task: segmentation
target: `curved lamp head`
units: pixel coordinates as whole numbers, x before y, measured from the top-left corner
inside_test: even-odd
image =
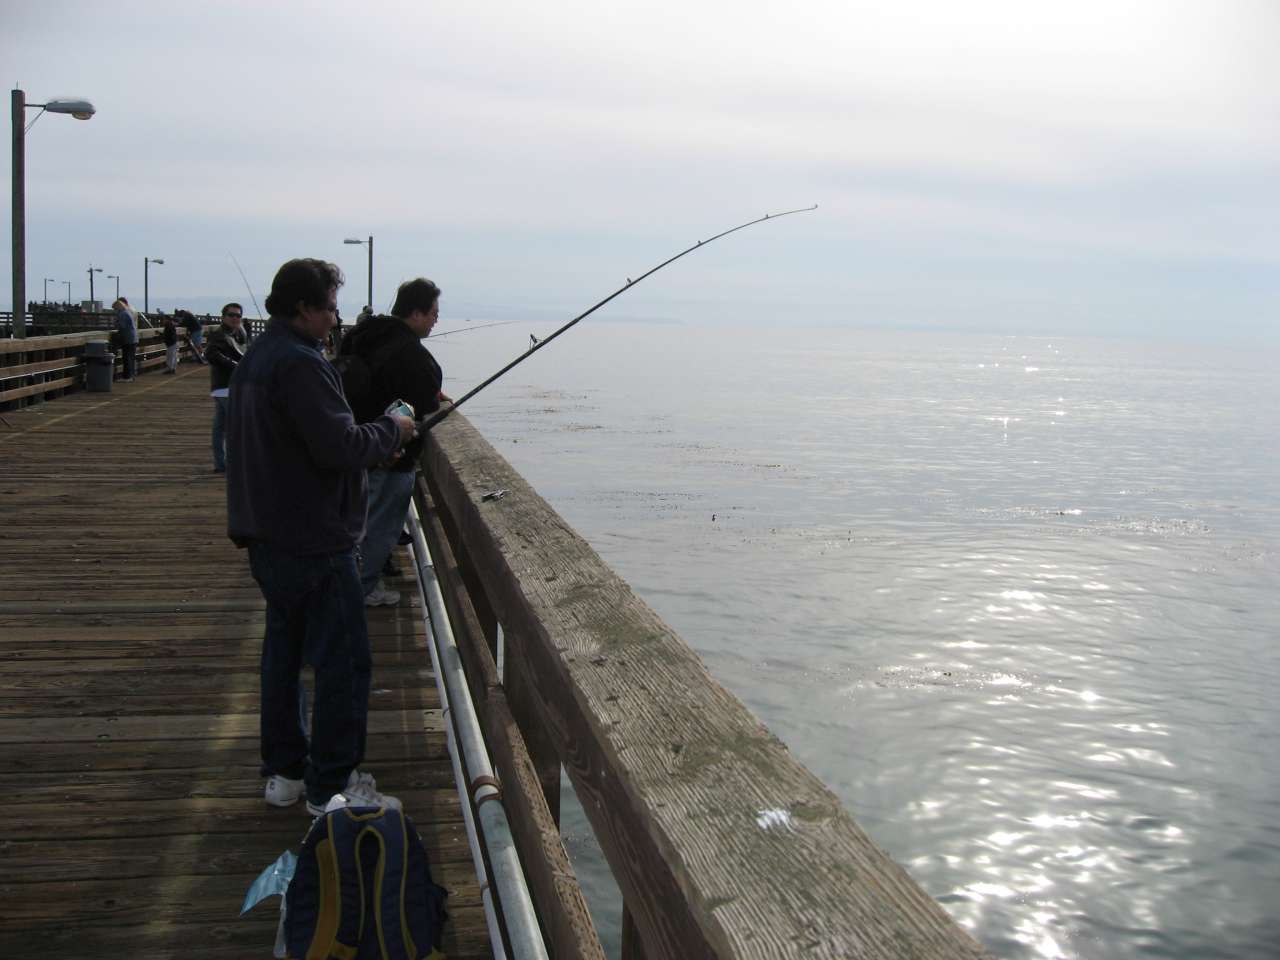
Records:
[[[163,265],[165,263],[164,259],[160,258],[143,258],[145,259],[149,259],[149,262],[153,264],[159,264]]]
[[[96,112],[95,108],[91,102],[85,99],[73,98],[61,98],[50,101],[42,106],[45,110],[52,113],[69,114],[77,119],[86,120],[91,118]]]
[[[353,238],[344,238],[344,244],[354,245],[358,245],[366,243],[367,241],[359,239]]]

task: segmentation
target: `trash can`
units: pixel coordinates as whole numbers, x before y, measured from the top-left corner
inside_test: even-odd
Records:
[[[115,357],[107,341],[90,341],[85,344],[83,356],[86,370],[86,389],[90,392],[111,392]]]

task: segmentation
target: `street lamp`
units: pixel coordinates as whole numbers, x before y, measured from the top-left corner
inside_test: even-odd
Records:
[[[49,282],[59,282],[52,278],[44,278],[44,296],[43,301],[46,305],[48,302],[48,286],[47,286]]]
[[[362,245],[367,243],[368,249],[368,295],[367,304],[372,310],[374,301],[373,296],[373,248],[374,240],[371,234],[366,241],[355,238],[348,238],[344,239],[344,244],[351,245]]]
[[[25,237],[25,136],[27,128],[25,124],[25,109],[39,107],[41,111],[32,121],[32,125],[44,112],[69,114],[77,119],[88,119],[94,115],[95,109],[89,101],[82,99],[56,99],[43,104],[26,104],[24,90],[14,88],[11,93],[12,155],[12,264],[13,334],[15,338],[26,338]]]
[[[119,279],[120,279],[118,275],[106,275],[106,279],[113,279],[116,281],[115,290],[115,299],[118,300],[119,298]]]
[[[162,265],[165,263],[164,259],[144,257],[144,313],[149,313],[149,264],[157,264]]]
[[[71,281],[61,281],[66,285],[67,289],[66,298],[66,303],[68,307],[70,306],[71,290]]]
[[[90,299],[91,310],[95,301],[94,286],[94,280],[93,275],[95,272],[99,273],[103,272],[102,268],[95,268],[90,265],[88,269],[90,293]]]

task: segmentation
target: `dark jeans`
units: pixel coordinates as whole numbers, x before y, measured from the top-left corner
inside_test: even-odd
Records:
[[[321,805],[346,786],[348,775],[364,760],[371,672],[371,653],[355,551],[299,557],[265,544],[255,543],[249,546],[250,567],[267,603],[266,629],[261,660],[261,749],[264,773],[305,780],[308,800]],[[305,663],[313,666],[315,676],[310,748],[299,715],[300,673]]]
[[[214,465],[214,469],[218,471],[225,471],[226,467],[225,427],[229,397],[214,397],[215,407],[212,428],[212,449]]]
[[[129,379],[136,377],[137,373],[137,344],[132,344],[126,343],[121,345],[122,353],[122,378]]]

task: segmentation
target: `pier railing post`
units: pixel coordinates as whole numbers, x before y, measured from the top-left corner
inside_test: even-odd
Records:
[[[540,696],[521,658],[509,656],[505,659],[503,682],[513,715],[519,725],[551,816],[556,825],[560,826],[561,776],[561,765],[554,738],[548,732],[537,703]],[[520,644],[509,644],[507,649],[518,648]]]

